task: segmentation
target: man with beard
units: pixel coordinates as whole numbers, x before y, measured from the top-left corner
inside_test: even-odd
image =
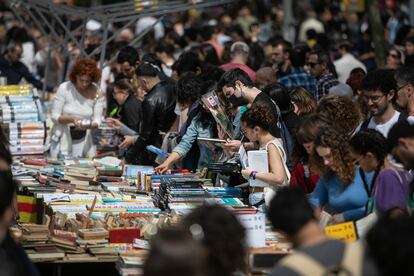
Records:
[[[290,54],[292,47],[291,43],[287,41],[283,40],[279,40],[272,44],[271,46],[272,50],[271,57],[272,68],[276,70],[279,77],[283,77],[290,73],[291,69],[290,56]]]
[[[397,85],[396,94],[397,92],[396,104],[403,110],[407,112],[409,116],[408,119],[411,123],[414,123],[414,67],[402,67],[397,70],[394,76],[396,80]]]
[[[387,137],[390,129],[397,121],[407,119],[407,113],[401,113],[395,110],[392,104],[397,88],[396,82],[394,78],[394,71],[389,69],[381,69],[368,73],[361,83],[362,99],[363,99],[367,107],[371,117],[362,124],[360,130],[368,128],[375,129]]]
[[[407,120],[403,120],[396,123],[391,129],[387,140],[388,152],[391,153],[395,160],[396,160],[403,165],[405,169],[410,170],[414,170],[414,125]],[[407,205],[411,212],[414,211],[414,178],[410,184],[409,196],[407,200]]]
[[[139,64],[140,60],[138,51],[134,48],[129,46],[126,46],[119,51],[117,58],[117,62],[119,66],[121,73],[117,78],[117,80],[123,79],[125,78],[129,80],[133,80],[135,70]]]
[[[224,73],[219,82],[217,90],[222,91],[232,105],[236,107],[254,104],[259,102],[268,105],[274,114],[275,118],[279,118],[277,107],[270,97],[254,86],[254,84],[246,73],[240,69],[234,69],[225,73]],[[222,145],[224,148],[233,151],[237,151],[240,147],[242,141],[234,140]],[[271,127],[270,132],[272,136],[280,138],[281,136],[281,131],[276,121]]]

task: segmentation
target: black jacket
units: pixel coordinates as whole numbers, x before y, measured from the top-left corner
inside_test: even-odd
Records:
[[[121,122],[136,132],[139,133],[139,129],[142,116],[142,109],[141,104],[143,103],[139,100],[133,95],[129,95],[127,99],[121,108],[119,114],[121,118]]]
[[[129,148],[125,156],[126,161],[129,163],[147,165],[154,165],[155,155],[146,150],[146,145],[153,145],[160,148],[162,144],[162,137],[160,132],[167,132],[173,124],[176,116],[174,111],[175,107],[174,91],[175,83],[168,81],[161,81],[150,90],[142,103],[142,120],[138,138],[134,145]]]
[[[0,56],[0,76],[3,76],[7,78],[7,83],[10,85],[15,84],[19,84],[23,77],[28,82],[38,89],[43,89],[43,83],[35,78],[29,71],[25,64],[19,61],[13,63],[9,63],[4,57],[5,56]],[[47,86],[46,89],[48,91],[52,91],[54,87]]]

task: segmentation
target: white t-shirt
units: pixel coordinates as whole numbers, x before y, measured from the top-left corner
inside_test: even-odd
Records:
[[[400,112],[396,111],[392,118],[385,123],[383,124],[376,124],[372,117],[367,127],[371,129],[375,129],[381,133],[382,133],[385,138],[387,138],[389,132],[393,125],[397,122],[400,115]]]
[[[367,70],[364,64],[354,57],[354,56],[350,54],[346,54],[339,59],[335,61],[334,60],[334,65],[337,72],[338,78],[338,80],[342,83],[346,83],[346,82],[349,77],[350,73],[354,68],[358,68],[358,67],[362,68],[366,73],[368,71]]]
[[[136,25],[136,29],[135,31],[136,35],[138,35],[145,30],[153,25],[157,20],[155,17],[148,16],[144,16],[137,21]],[[165,30],[162,22],[161,21],[157,23],[156,23],[153,29],[154,31],[154,37],[156,40],[160,39],[164,36],[165,32]]]

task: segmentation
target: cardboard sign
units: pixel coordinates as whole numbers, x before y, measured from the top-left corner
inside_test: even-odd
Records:
[[[263,247],[266,245],[265,236],[265,213],[257,213],[255,214],[250,214],[238,215],[239,220],[244,227],[246,231],[246,236],[247,246],[252,248],[257,247]]]
[[[337,239],[348,242],[352,242],[357,240],[357,236],[355,227],[354,222],[345,222],[347,223],[343,223],[330,226],[326,227],[325,230],[326,235],[330,237],[331,238]]]

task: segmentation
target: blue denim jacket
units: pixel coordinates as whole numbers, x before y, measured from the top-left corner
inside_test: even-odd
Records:
[[[172,151],[178,153],[180,157],[184,157],[190,150],[193,144],[197,139],[198,137],[215,138],[217,137],[213,137],[213,123],[209,124],[207,128],[203,128],[203,126],[200,120],[200,115],[196,115],[187,129],[185,134],[182,138],[180,142]],[[198,168],[204,168],[210,163],[216,161],[221,151],[220,147],[209,144],[205,142],[201,142],[197,141],[200,151],[200,156],[198,164]]]

